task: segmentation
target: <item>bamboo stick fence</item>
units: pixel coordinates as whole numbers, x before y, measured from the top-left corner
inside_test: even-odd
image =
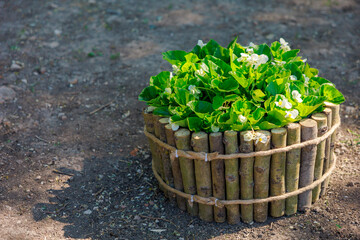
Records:
[[[265,222],[268,216],[277,217],[293,215],[298,211],[307,211],[321,197],[325,194],[328,187],[330,176],[335,167],[336,161],[334,149],[336,130],[340,126],[339,105],[328,104],[323,113],[317,113],[297,123],[290,123],[286,127],[259,132],[266,137],[266,141],[246,141],[245,135],[250,131],[239,132],[229,131],[208,134],[204,132],[193,133],[183,127],[176,131],[172,130],[167,118],[161,118],[145,111],[143,115],[145,122],[145,134],[148,138],[152,156],[153,171],[165,196],[176,202],[180,209],[207,222],[227,222],[231,224],[237,224],[241,220],[246,223],[259,222]]]

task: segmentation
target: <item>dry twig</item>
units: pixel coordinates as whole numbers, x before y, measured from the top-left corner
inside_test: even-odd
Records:
[[[92,115],[97,112],[107,107],[114,102],[119,95],[117,95],[114,99],[107,103],[108,104],[103,105],[96,109],[91,112],[90,111],[90,115]]]

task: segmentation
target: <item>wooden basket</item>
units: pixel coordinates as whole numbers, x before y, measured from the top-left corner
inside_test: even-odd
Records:
[[[145,128],[145,134],[148,138],[152,157],[153,171],[165,196],[177,202],[179,208],[205,221],[227,222],[231,224],[237,224],[241,220],[246,223],[257,222],[265,222],[268,216],[275,217],[294,214],[298,211],[306,211],[322,196],[326,193],[330,175],[335,168],[336,160],[334,153],[334,146],[336,130],[340,124],[339,105],[327,104],[327,108],[321,113],[312,114],[311,118],[304,119],[297,123],[292,123],[283,128],[272,129],[271,131],[258,131],[267,138],[247,141],[245,136],[249,131],[240,132],[230,131],[207,134],[203,132],[194,133],[184,128],[174,131],[168,123],[168,119],[144,112]]]

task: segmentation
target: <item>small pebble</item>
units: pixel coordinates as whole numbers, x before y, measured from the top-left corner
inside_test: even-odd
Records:
[[[85,215],[89,215],[93,212],[89,209],[85,211],[84,212]]]
[[[24,68],[25,64],[21,62],[17,61],[12,61],[12,63],[10,67],[10,70],[13,71],[18,71]]]

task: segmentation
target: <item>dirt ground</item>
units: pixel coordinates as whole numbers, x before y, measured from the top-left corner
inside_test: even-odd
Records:
[[[360,239],[360,127],[359,123],[360,51],[359,43],[360,27],[360,1],[354,0],[230,1],[210,1],[66,0],[43,1],[29,0],[0,0],[0,130],[0,239],[179,239]],[[295,48],[299,48],[312,66],[320,69],[320,75],[333,81],[344,94],[347,100],[341,107],[342,125],[339,131],[336,149],[338,164],[327,195],[316,203],[309,213],[269,220],[265,224],[236,225],[205,223],[182,212],[165,198],[158,189],[156,179],[152,176],[148,143],[142,132],[143,124],[141,113],[144,104],[138,102],[137,96],[148,83],[149,77],[163,70],[170,70],[171,66],[162,59],[161,52],[178,49],[190,50],[200,38],[205,42],[212,38],[225,45],[236,36],[241,44],[271,42],[283,37]]]

